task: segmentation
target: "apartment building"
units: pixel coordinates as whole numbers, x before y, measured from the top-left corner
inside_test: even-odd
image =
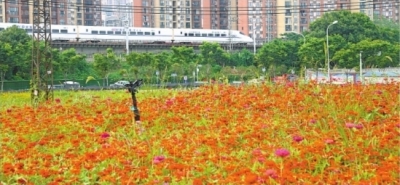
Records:
[[[133,1],[131,0],[102,0],[101,3],[102,9],[101,13],[102,21],[102,25],[105,26],[125,26],[127,21],[128,25],[132,27],[132,16],[133,18],[132,11],[132,7]]]
[[[51,0],[51,20],[52,24],[71,25],[83,25],[92,26],[101,25],[101,5],[100,0]],[[20,23],[33,24],[33,0],[0,0],[0,22],[11,23]]]
[[[248,0],[246,1],[239,1],[238,4],[238,20],[238,30],[251,37],[256,39],[256,42],[267,42],[275,38],[277,34],[278,28],[277,30],[278,25],[282,25],[277,22],[279,16],[278,14],[279,10],[278,8],[280,0]]]
[[[230,29],[237,29],[237,0],[133,0],[133,17],[134,26],[139,27],[149,27],[172,28],[205,29]]]
[[[400,23],[399,10],[400,12],[400,1],[398,0],[373,0],[373,4],[372,2],[368,7],[368,3],[367,4],[366,0],[363,1],[366,5],[364,10],[359,10],[364,13],[365,13],[365,10],[370,11],[371,11],[372,15],[374,19],[376,18],[385,17],[383,18],[394,20]],[[359,0],[361,1],[363,0]]]
[[[101,1],[99,0],[68,0],[68,24],[71,25],[75,25],[96,26],[100,26],[102,25],[101,14]],[[55,0],[58,1],[60,0]]]
[[[62,25],[66,25],[68,22],[68,12],[67,10],[68,0],[60,0],[56,1],[51,1],[51,23],[53,24]],[[27,12],[29,17],[29,11],[26,11],[26,14]]]
[[[0,0],[0,22],[21,23],[27,23],[32,22],[31,16],[29,15],[29,11],[30,7],[29,3],[26,1],[19,2],[18,0],[10,0],[4,1],[6,0]]]

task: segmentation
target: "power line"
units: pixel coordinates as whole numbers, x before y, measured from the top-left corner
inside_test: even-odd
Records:
[[[289,13],[302,13],[301,10],[317,10],[317,12],[323,12],[340,11],[340,9],[329,10],[332,5],[334,7],[338,4],[334,3],[327,3],[323,6],[319,6],[314,8],[312,4],[300,5],[296,5],[288,7],[286,6],[277,6],[247,7],[241,8],[233,7],[228,7],[223,11],[219,10],[218,7],[179,7],[174,9],[178,9],[175,14],[186,14],[186,8],[190,8],[191,13],[188,14],[193,14],[193,11],[199,11],[200,15],[216,15],[212,12],[225,13],[230,16],[229,12],[234,12],[234,15],[252,15],[254,11],[262,11],[261,15],[271,15],[286,14],[285,10],[293,10]],[[80,8],[101,8],[96,12],[115,12],[111,10],[131,9],[134,13],[155,15],[159,15],[163,14],[167,15],[169,13],[156,12],[154,11],[162,11],[165,7],[166,12],[173,6],[155,7],[157,6],[137,6],[133,5],[129,6],[125,5],[114,5],[108,6],[100,5],[97,7],[97,4],[89,3],[81,3],[83,4],[72,3],[52,2],[52,7],[54,7],[53,5],[65,5],[67,10],[78,10],[78,6]],[[375,9],[379,9],[385,5],[392,4],[392,6],[400,6],[400,2],[396,0],[385,2],[377,2],[369,1],[365,2],[364,6],[367,7],[375,5]],[[357,10],[364,10],[360,7],[359,2],[351,2],[349,3],[341,3],[349,7],[353,7],[357,6],[357,8],[353,8],[343,9],[344,10],[352,11]],[[10,3],[8,4],[27,5],[33,5],[33,3],[29,2],[24,3],[22,2]],[[143,8],[148,8],[152,11],[144,11]],[[274,11],[273,13],[267,13],[268,9]],[[374,7],[369,8],[364,9],[374,9]],[[106,11],[102,10],[103,7]],[[325,10],[321,10],[322,7]],[[134,11],[139,10],[141,11]]]

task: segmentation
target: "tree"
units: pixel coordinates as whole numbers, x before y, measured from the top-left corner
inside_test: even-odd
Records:
[[[157,78],[160,78],[161,76],[161,81],[164,81],[166,76],[167,67],[170,66],[170,61],[171,63],[170,57],[171,59],[171,53],[167,52],[163,52],[156,55],[155,54],[155,59],[151,62],[154,62],[151,64],[155,69],[157,73],[158,70],[158,74]],[[158,82],[158,79],[157,80]]]
[[[30,36],[26,32],[26,31],[15,26],[12,26],[0,32],[0,58],[1,56],[0,64],[8,66],[6,71],[3,66],[3,79],[18,79],[27,78],[31,72],[29,72],[30,66],[31,57],[31,52],[25,52],[30,51],[30,47],[32,43]]]
[[[377,27],[366,14],[362,13],[352,13],[349,11],[336,11],[324,14],[323,16],[310,24],[310,36],[321,38],[326,38],[326,31],[328,26],[335,21],[338,21],[338,23],[330,27],[329,31],[329,35],[333,35],[337,34],[342,36],[345,40],[352,43],[356,43],[367,38],[377,39],[381,37]]]
[[[256,62],[256,66],[259,67],[263,66],[267,67],[280,65],[286,59],[289,54],[287,50],[286,46],[283,40],[281,39],[276,39],[262,46],[262,47],[257,53],[255,58]]]
[[[202,59],[202,64],[208,64],[212,65],[217,64],[223,66],[225,66],[225,64],[228,60],[229,59],[229,55],[224,51],[218,43],[204,42],[200,46],[200,51]]]
[[[242,49],[241,51],[237,52],[234,53],[230,55],[230,62],[226,64],[228,65],[231,66],[249,66],[253,64],[254,62],[254,55],[250,51],[246,49]]]
[[[1,87],[1,91],[3,91],[4,79],[5,81],[6,74],[9,69],[9,66],[11,66],[13,62],[14,61],[10,60],[12,58],[13,52],[10,44],[9,43],[5,43],[5,44],[0,45],[0,75]]]
[[[0,91],[3,91],[4,82],[5,78],[5,74],[8,70],[8,66],[4,64],[0,64],[0,75],[1,87]]]
[[[379,39],[393,43],[400,42],[399,37],[400,39],[400,23],[396,22],[395,20],[391,20],[383,16],[374,15],[373,21],[378,28],[381,36]]]
[[[0,42],[3,43],[8,43],[13,47],[17,46],[18,44],[22,44],[24,45],[32,41],[30,36],[28,35],[24,29],[21,29],[14,25],[14,26],[8,28],[0,32]]]
[[[324,61],[326,61],[325,54],[325,49],[326,45],[325,43],[325,39],[320,38],[310,37],[309,39],[308,37],[306,44],[302,45],[299,50],[298,54],[301,61],[301,65],[304,66],[311,68],[317,69],[321,67],[326,67]]]
[[[85,56],[76,53],[76,51],[74,48],[70,48],[61,52],[59,56],[54,56],[54,51],[53,54],[53,59],[57,60],[56,66],[58,70],[62,72],[63,75],[65,80],[68,79],[68,74],[73,74],[77,72],[82,70],[86,70],[85,68],[87,67],[86,63]]]
[[[363,66],[368,68],[369,67],[375,67],[380,68],[397,66],[399,58],[398,54],[400,50],[399,46],[394,45],[389,42],[381,40],[375,40],[367,39],[357,43],[351,44],[347,47],[342,49],[335,54],[333,58],[334,60],[338,61],[339,67],[344,68],[358,68],[360,60],[360,53],[362,50],[362,58]]]
[[[215,65],[225,66],[226,62],[229,60],[229,56],[221,47],[218,43],[204,42],[200,46],[200,51],[202,59],[202,64],[204,64],[206,68],[205,74],[206,73],[208,79],[209,79],[211,72],[211,68],[214,64]]]
[[[98,53],[94,55],[94,69],[104,78],[103,81],[103,87],[104,85],[108,86],[108,76],[110,72],[112,69],[116,69],[119,65],[119,61],[118,59],[111,48],[107,48],[106,53]]]
[[[182,46],[180,47],[173,47],[171,48],[172,52],[171,57],[172,63],[186,64],[191,62],[195,60],[196,60],[196,54],[194,53],[194,49],[191,47]]]

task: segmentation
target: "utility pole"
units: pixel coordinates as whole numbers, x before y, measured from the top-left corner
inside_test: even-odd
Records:
[[[231,28],[231,24],[232,26],[231,22],[235,22],[237,19],[237,17],[231,17],[231,15],[229,11],[230,11],[230,7],[229,6],[228,15],[228,19],[229,35],[229,51],[231,54],[232,50],[232,39]]]
[[[128,56],[129,52],[129,13],[128,9],[129,9],[128,3],[126,3],[127,7],[126,12],[126,16],[124,21],[125,23],[126,40],[126,53]]]
[[[267,25],[268,23],[267,28],[267,43],[269,43],[271,38],[270,39],[271,31],[271,14],[270,10],[271,12],[271,7],[270,0],[268,0],[267,5]]]
[[[256,18],[254,15],[253,20],[253,45],[254,49],[253,47],[254,52],[254,56],[256,53],[256,37],[257,39],[256,34],[256,30],[255,32],[256,26]]]
[[[31,99],[33,106],[37,106],[41,100],[45,100],[54,99],[53,90],[53,76],[52,59],[51,36],[51,0],[33,0],[33,25],[32,34],[33,38],[32,57],[32,66],[31,71],[32,77],[30,87],[31,85]],[[44,42],[44,47],[40,47],[40,41]]]

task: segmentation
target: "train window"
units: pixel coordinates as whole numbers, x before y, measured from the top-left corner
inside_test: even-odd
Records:
[[[107,34],[113,34],[113,31],[107,31]]]
[[[150,35],[150,32],[145,32],[145,35]]]
[[[194,34],[193,33],[189,33],[189,36],[194,36]]]
[[[158,34],[160,34],[160,31],[158,31]]]
[[[100,31],[99,34],[101,34],[105,35],[106,33],[106,31]]]
[[[155,32],[152,32],[152,35],[155,35]]]
[[[115,31],[115,34],[119,34],[120,36],[121,32],[122,31]]]
[[[220,37],[220,34],[215,34],[215,37]]]
[[[202,33],[201,37],[202,36],[203,37],[207,37],[207,34],[206,33]]]
[[[182,32],[179,33],[182,34]]]
[[[98,34],[98,31],[93,31],[92,29],[91,33],[94,34]]]
[[[31,33],[32,31],[32,29],[26,29],[27,34],[28,33]],[[1,31],[1,27],[0,29]]]
[[[213,37],[213,34],[209,33],[208,36],[209,37]]]
[[[88,32],[88,29],[86,29],[86,32]]]
[[[187,36],[187,33],[184,33],[184,36]]]
[[[68,33],[68,31],[66,30],[60,30],[62,34],[63,33]]]
[[[136,32],[130,32],[130,35],[136,35]]]
[[[75,28],[73,30],[75,33]]]
[[[195,35],[196,37],[200,37],[200,33],[196,33]]]
[[[226,37],[228,35],[225,34],[221,34],[222,37]]]
[[[143,35],[143,32],[137,32],[138,35]]]
[[[59,30],[57,29],[52,29],[52,33],[59,33]]]

